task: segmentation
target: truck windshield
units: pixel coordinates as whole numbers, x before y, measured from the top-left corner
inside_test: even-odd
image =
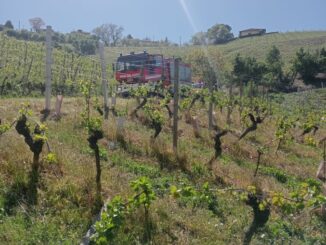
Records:
[[[133,55],[123,56],[118,58],[116,66],[117,71],[127,71],[131,70],[132,71],[141,69],[144,65],[146,61],[148,55],[146,54],[135,54],[137,55]]]

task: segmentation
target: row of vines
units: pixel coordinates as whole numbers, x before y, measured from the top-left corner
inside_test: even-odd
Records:
[[[301,105],[294,106],[288,111],[274,100],[271,95],[237,95],[230,86],[229,91],[209,91],[205,89],[196,90],[187,88],[180,89],[179,117],[177,121],[186,123],[193,131],[193,137],[201,140],[215,151],[208,163],[202,163],[212,175],[211,179],[203,184],[192,183],[165,183],[161,185],[155,184],[147,177],[142,177],[131,182],[132,195],[127,197],[117,196],[111,198],[101,216],[101,220],[96,223],[92,242],[98,244],[117,244],[124,226],[137,210],[141,210],[144,216],[143,243],[149,243],[153,240],[151,213],[151,205],[158,199],[168,196],[174,198],[179,205],[190,206],[194,209],[207,208],[217,219],[224,215],[219,208],[219,200],[229,196],[243,202],[251,207],[253,214],[252,222],[244,233],[243,244],[249,244],[254,236],[270,219],[275,214],[295,223],[295,218],[308,209],[321,210],[321,218],[325,220],[325,212],[326,198],[323,192],[326,186],[321,181],[310,178],[301,179],[293,177],[295,183],[288,192],[262,189],[257,176],[268,171],[285,184],[287,176],[279,169],[262,167],[261,159],[263,155],[276,155],[283,151],[286,144],[297,143],[308,145],[316,149],[324,143],[326,138],[319,134],[324,131],[326,119],[326,109],[308,109]],[[101,175],[102,171],[99,141],[107,137],[104,127],[103,110],[98,98],[100,68],[97,61],[70,53],[53,50],[52,82],[55,93],[69,95],[83,94],[83,108],[79,121],[89,146],[94,156],[96,175],[95,211],[99,211],[103,204]],[[1,35],[0,40],[0,95],[17,95],[32,96],[34,91],[44,91],[44,64],[43,59],[45,48],[36,44],[25,42],[12,42],[8,37]],[[169,135],[173,133],[172,121],[173,115],[173,93],[159,85],[153,87],[142,86],[131,92],[135,104],[131,112],[119,105],[109,108],[110,116],[115,119],[123,118],[144,126],[153,131],[149,140],[152,145],[159,148],[156,143],[163,134]],[[2,114],[0,120],[0,137],[14,128],[23,138],[33,155],[28,190],[28,204],[33,207],[38,201],[38,191],[41,160],[40,156],[46,147],[46,161],[56,162],[56,152],[51,151],[51,139],[47,138],[47,126],[32,119],[29,106],[25,104],[21,108],[16,119],[9,123]],[[214,165],[219,164],[225,150],[223,138],[230,134],[240,142],[244,142],[256,148],[257,160],[252,172],[252,184],[244,188],[236,186],[221,187],[214,181],[218,178],[213,171]],[[186,164],[180,152],[176,151],[174,158],[176,165],[172,168],[164,152],[158,152],[156,156],[161,168],[179,169],[191,178],[193,174]],[[275,130],[270,138],[261,143],[256,138],[257,129],[268,121],[275,121]],[[123,125],[118,125],[116,141],[122,150],[129,152],[128,141]],[[223,114],[227,116],[224,124],[219,122],[218,117]],[[212,118],[212,126],[208,125],[207,118]],[[325,173],[320,178],[323,182],[326,178]],[[211,104],[215,111],[208,110]],[[326,160],[324,152],[324,170]],[[183,137],[180,130],[179,136]]]
[[[25,41],[19,41],[2,34],[0,36],[0,96],[39,96],[44,94],[45,88],[45,44]],[[98,59],[84,56],[71,52],[70,53],[54,48],[52,51],[51,72],[53,92],[55,95],[59,94],[71,96],[79,93],[78,82],[81,79],[97,80],[100,76],[100,63]],[[110,74],[110,69],[108,66],[107,69]]]
[[[254,135],[258,127],[267,120],[275,120],[276,124],[274,135],[266,145],[256,144],[251,138],[247,141],[256,147],[258,156],[256,166],[253,172],[253,184],[244,189],[235,186],[224,188],[217,187],[207,182],[202,186],[194,185],[184,185],[168,183],[166,185],[153,188],[150,180],[144,177],[135,181],[130,185],[135,192],[134,196],[125,200],[121,197],[117,196],[110,201],[100,221],[95,225],[96,231],[92,239],[95,243],[100,244],[114,243],[117,236],[126,219],[138,208],[144,208],[145,219],[144,230],[144,242],[150,242],[151,236],[150,205],[158,197],[168,194],[182,202],[191,203],[194,208],[206,207],[215,215],[219,216],[218,201],[222,194],[227,195],[231,194],[251,207],[254,215],[252,223],[244,237],[244,244],[249,244],[255,233],[268,221],[273,209],[293,218],[306,208],[318,208],[326,206],[326,199],[323,193],[322,183],[312,179],[303,180],[291,192],[287,193],[271,190],[262,190],[258,183],[255,179],[259,173],[261,155],[269,153],[278,154],[284,144],[295,141],[302,142],[316,148],[323,142],[317,142],[316,134],[324,127],[326,115],[323,110],[307,111],[301,107],[294,108],[293,112],[286,112],[269,98],[258,97],[252,98],[243,97],[218,91],[210,93],[206,89],[194,90],[183,88],[181,92],[181,100],[179,107],[181,114],[179,121],[183,120],[193,128],[194,138],[204,138],[202,131],[208,128],[198,120],[198,110],[205,109],[209,102],[213,103],[216,110],[213,115],[213,123],[211,144],[214,148],[215,153],[206,165],[210,171],[223,154],[222,137],[228,134],[235,136],[239,141],[246,140],[250,135]],[[165,127],[172,133],[173,104],[172,93],[160,86],[152,87],[142,86],[132,92],[132,95],[138,103],[131,112],[126,112],[124,108],[115,107],[110,110],[112,117],[126,117],[135,122],[139,122],[154,130],[150,140],[154,144]],[[101,167],[98,141],[105,137],[103,129],[103,113],[97,99],[96,86],[93,81],[84,79],[79,81],[78,87],[84,98],[84,107],[81,117],[81,124],[85,128],[90,149],[94,152],[96,173],[96,210],[99,210],[103,203],[101,191]],[[28,122],[28,117],[32,114],[27,105],[23,105],[16,120],[12,122],[1,121],[0,134],[5,133],[15,125],[16,132],[24,136],[26,142],[33,154],[33,160],[30,178],[30,204],[34,205],[37,201],[37,188],[40,162],[39,158],[44,144],[48,149],[47,161],[55,161],[56,155],[51,151],[49,141],[46,136],[46,125],[35,122]],[[121,147],[127,149],[125,135],[121,129],[117,138]],[[227,112],[227,119],[225,125],[219,125],[216,119],[223,111]],[[191,174],[176,155],[178,167],[187,173]],[[238,115],[239,121],[231,120],[231,115]],[[294,131],[301,133],[293,136]]]

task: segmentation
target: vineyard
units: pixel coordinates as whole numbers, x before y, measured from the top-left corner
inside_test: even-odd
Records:
[[[240,39],[221,45],[214,46],[209,44],[207,52],[209,54],[221,53],[224,57],[224,59],[227,63],[231,63],[232,58],[238,53],[242,55],[251,55],[255,57],[259,60],[263,60],[269,48],[273,45],[279,48],[284,57],[285,67],[288,68],[289,64],[295,53],[300,47],[304,47],[307,49],[312,51],[326,46],[326,33],[322,31],[318,32],[294,32],[274,34],[259,37],[255,37]],[[194,50],[200,50],[207,47],[197,46],[190,46],[188,47],[148,47],[138,48],[129,47],[121,48],[115,47],[107,49],[106,57],[109,62],[113,62],[120,53],[141,52],[145,49],[151,53],[161,53],[167,56],[179,56],[184,58],[188,53]]]
[[[0,32],[0,81],[0,96],[39,96],[44,93],[45,63],[45,45],[37,42],[21,41],[8,37]],[[51,68],[52,78],[52,85],[54,94],[75,95],[79,94],[78,82],[81,78],[85,78],[93,80],[97,79],[100,75],[100,68],[98,59],[80,55],[73,52],[67,52],[54,48],[52,52]],[[109,65],[107,69],[109,70]]]
[[[38,42],[20,41],[0,33],[0,96],[39,96],[44,93],[44,89],[43,85],[45,76],[44,61],[45,45]],[[213,60],[215,56],[223,56],[223,60],[225,67],[229,67],[233,58],[239,53],[242,55],[253,55],[260,61],[265,57],[267,50],[273,45],[279,48],[283,56],[285,64],[285,69],[289,71],[289,64],[295,53],[300,47],[304,47],[311,51],[325,47],[325,43],[326,37],[325,32],[296,32],[290,33],[276,34],[246,39],[236,40],[227,44],[215,46],[208,46],[206,52]],[[76,53],[54,48],[51,68],[54,92],[56,94],[62,94],[70,96],[78,94],[78,82],[79,78],[96,79],[100,76],[100,63],[97,56],[84,56]],[[119,47],[110,47],[110,49],[106,49],[105,55],[108,75],[112,74],[112,69],[111,64],[116,61],[116,57],[121,53],[140,52],[146,50],[151,53],[160,53],[167,57],[178,56],[184,58],[193,51],[206,49],[206,47],[145,47],[139,48],[127,47],[123,48]]]
[[[44,66],[45,47],[40,44],[13,40],[5,36],[0,36],[0,210],[0,240],[7,244],[76,244],[89,239],[91,244],[326,244],[325,183],[325,172],[319,170],[318,179],[316,173],[321,162],[325,160],[326,110],[326,88],[288,94],[268,93],[258,87],[254,94],[251,82],[239,90],[230,86],[223,90],[182,88],[179,96],[159,86],[151,87],[144,86],[132,91],[130,98],[116,98],[116,103],[110,102],[108,119],[104,119],[102,100],[100,63],[98,58],[78,55],[54,49],[52,69],[53,95],[65,95],[60,114],[50,115],[45,122],[40,122],[41,113],[44,108],[44,98],[31,98],[43,95],[45,71]],[[84,236],[93,223],[94,231],[89,238]],[[95,220],[103,205],[101,220]],[[112,73],[108,64],[106,70],[110,78]],[[11,98],[20,95],[27,98]]]

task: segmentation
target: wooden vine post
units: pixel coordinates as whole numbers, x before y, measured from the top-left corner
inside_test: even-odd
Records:
[[[108,100],[108,86],[107,81],[106,64],[104,54],[104,43],[101,41],[99,41],[99,50],[101,65],[102,86],[102,87],[104,102],[104,118],[107,119],[108,119],[108,107],[109,109]]]
[[[174,105],[173,114],[173,149],[175,154],[177,154],[178,138],[178,110],[179,92],[179,65],[180,59],[178,58],[174,60],[174,100],[173,107]]]
[[[209,94],[209,101],[208,118],[208,129],[211,130],[212,130],[213,126],[213,100],[212,102],[213,97],[213,93],[215,89],[216,88],[214,88],[217,83],[216,79],[217,80],[215,75],[213,75],[214,80],[211,80],[208,84]],[[213,81],[214,81],[214,85],[213,82]]]
[[[240,78],[239,87],[239,97],[240,95],[239,102],[239,115],[241,119],[241,115],[243,110],[243,78]]]
[[[231,122],[232,105],[233,101],[233,86],[232,81],[229,88],[229,100],[227,104],[227,117],[226,121],[228,126],[230,126]]]
[[[118,89],[118,85],[114,84],[112,87],[112,96],[111,100],[112,110],[115,111],[116,101],[116,97]],[[114,79],[115,69],[114,62],[112,65],[112,72],[111,77],[112,81]]]
[[[50,112],[51,108],[51,83],[52,83],[51,78],[51,74],[52,54],[52,30],[51,26],[47,26],[46,29],[46,55],[45,74],[45,107],[42,113],[43,113],[42,121],[45,121]]]
[[[213,109],[212,94],[213,92],[211,83],[208,84],[210,84],[209,87],[210,98],[209,102],[208,117],[208,129],[211,130],[213,125]]]
[[[63,100],[63,95],[57,95],[56,99],[55,110],[55,117],[56,119],[60,119],[61,115],[61,108]]]

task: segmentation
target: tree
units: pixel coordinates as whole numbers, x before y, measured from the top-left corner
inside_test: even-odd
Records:
[[[71,43],[75,50],[77,52],[88,55],[95,54],[95,52],[97,45],[98,39],[96,36],[81,32],[73,32],[66,35],[68,44],[69,43]]]
[[[290,83],[290,79],[285,76],[283,76],[283,72],[282,68],[283,64],[281,55],[279,50],[276,46],[272,46],[272,47],[267,54],[265,59],[266,67],[266,73],[264,76],[264,80],[266,81],[266,85],[274,85],[273,87],[277,89],[278,90],[283,90],[287,88],[287,87]]]
[[[85,40],[81,40],[80,43],[80,52],[83,54],[90,55],[95,54],[96,44],[95,45],[94,40],[86,39]]]
[[[34,31],[39,32],[44,25],[45,25],[45,23],[40,17],[37,17],[29,19],[29,22],[31,26]]]
[[[109,45],[116,46],[117,43],[121,40],[123,31],[124,30],[123,27],[115,25],[116,24],[107,23],[106,24],[102,24],[101,26],[95,28],[92,32],[103,41],[104,41],[106,45]]]
[[[326,49],[324,48],[322,48],[319,53],[318,63],[319,71],[320,72],[324,72],[325,74],[326,70]]]
[[[283,74],[282,67],[283,64],[281,55],[279,49],[275,46],[273,46],[269,51],[267,54],[265,61],[266,63],[268,72],[272,73],[275,79],[276,79],[279,81],[283,80],[282,79]]]
[[[198,32],[194,34],[191,39],[191,43],[194,45],[202,45],[206,44],[207,37],[207,33],[205,32]]]
[[[189,53],[186,57],[186,62],[191,64],[193,77],[198,80],[203,81],[205,81],[205,83],[215,83],[217,79],[216,80],[216,75],[215,70],[218,67],[212,67],[213,65],[211,61],[207,56],[202,50],[193,50],[193,51]]]
[[[238,81],[240,92],[240,102],[242,99],[243,93],[243,89],[244,85],[248,84],[250,85],[249,90],[249,95],[251,99],[254,95],[254,89],[255,85],[257,89],[257,87],[258,83],[262,81],[262,77],[266,72],[266,68],[264,64],[259,62],[253,57],[242,57],[238,53],[233,62],[233,75],[235,76],[237,83]],[[242,113],[242,105],[241,103],[239,112]]]
[[[109,32],[109,28],[108,25],[110,24],[102,24],[101,26],[97,27],[94,29],[93,29],[92,33],[98,37],[104,42],[105,42],[106,45],[109,45],[111,42],[111,37]]]
[[[109,24],[109,32],[111,36],[112,40],[112,46],[116,46],[117,43],[121,40],[123,31],[124,30],[123,27],[115,25],[116,24]]]
[[[4,25],[4,27],[8,28],[9,29],[14,29],[14,27],[11,21],[9,20],[7,20]]]
[[[308,50],[307,52],[302,48],[300,48],[300,50],[296,52],[296,56],[292,62],[292,69],[294,73],[295,74],[299,73],[306,84],[313,84],[315,81],[315,76],[318,72],[318,56],[310,53]]]
[[[216,44],[225,43],[234,38],[234,36],[232,32],[231,33],[232,28],[228,25],[222,24],[217,24],[208,29],[207,34],[208,42],[211,44]]]
[[[250,80],[252,80],[256,82],[259,82],[266,71],[266,69],[265,65],[259,62],[253,57],[241,57],[238,53],[233,62],[233,74],[237,77],[239,81],[246,83]]]
[[[246,68],[245,59],[238,53],[234,59],[233,62],[233,72],[236,77],[240,80],[242,80],[246,78]]]

